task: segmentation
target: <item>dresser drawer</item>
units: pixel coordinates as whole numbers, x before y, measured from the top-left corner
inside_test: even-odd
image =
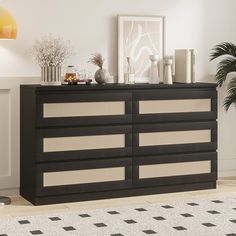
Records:
[[[175,121],[214,120],[217,118],[217,95],[216,91],[212,90],[213,91],[197,90],[192,89],[185,91],[187,90],[176,90],[158,91],[158,93],[144,93],[134,93],[133,114],[133,121],[137,123],[150,122],[162,122]]]
[[[204,151],[215,151],[217,147],[217,126],[216,122],[197,122],[175,123],[161,123],[157,124],[137,125],[133,126],[133,154],[138,155],[154,154],[177,153],[189,152]]]
[[[133,185],[137,187],[152,186],[175,184],[191,183],[198,182],[208,182],[215,181],[217,177],[217,152],[204,152],[202,153],[194,153],[162,155],[153,156],[145,157],[138,157],[134,158],[133,163]]]
[[[127,123],[132,121],[132,103],[131,99],[132,97],[131,93],[101,93],[97,92],[93,93],[81,93],[63,94],[37,95],[37,113],[38,111],[37,120],[37,127],[52,126],[69,126],[78,125],[82,126],[86,125],[119,124]]]
[[[37,164],[37,181],[36,196],[42,196],[60,194],[69,194],[87,192],[92,192],[109,190],[116,189],[123,189],[128,188],[132,186],[132,160],[129,158],[124,158],[122,159],[118,158],[116,159],[89,161],[84,161],[57,163]]]
[[[77,159],[83,159],[96,158],[127,156],[132,155],[132,126],[98,126],[94,127],[74,128],[41,129],[37,130],[37,162],[61,161]]]

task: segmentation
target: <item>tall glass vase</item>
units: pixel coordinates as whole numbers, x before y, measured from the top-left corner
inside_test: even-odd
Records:
[[[132,59],[129,57],[127,57],[127,67],[126,76],[125,83],[130,84],[134,84],[135,82],[135,70]]]

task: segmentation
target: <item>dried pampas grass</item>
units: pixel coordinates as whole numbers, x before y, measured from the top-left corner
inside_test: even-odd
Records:
[[[90,57],[88,62],[99,67],[101,70],[103,67],[103,65],[105,60],[100,53],[95,53],[90,56],[92,57]]]

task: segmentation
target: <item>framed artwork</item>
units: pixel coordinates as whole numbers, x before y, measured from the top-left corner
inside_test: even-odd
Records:
[[[150,65],[151,67],[150,55],[159,55],[159,60],[158,65],[160,80],[163,81],[163,68],[164,46],[164,17],[146,16],[119,16],[118,19],[118,51],[118,60],[119,64],[118,83],[125,83],[125,75],[127,67],[127,58],[131,58],[135,72],[135,83],[149,83],[150,74]]]

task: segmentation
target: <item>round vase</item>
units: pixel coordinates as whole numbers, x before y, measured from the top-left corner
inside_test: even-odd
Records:
[[[110,76],[109,72],[105,69],[100,69],[96,71],[95,76],[95,81],[99,84],[104,84],[108,83]]]
[[[50,85],[52,86],[61,85],[61,67],[59,66],[44,66],[46,67],[41,67],[41,85]]]

